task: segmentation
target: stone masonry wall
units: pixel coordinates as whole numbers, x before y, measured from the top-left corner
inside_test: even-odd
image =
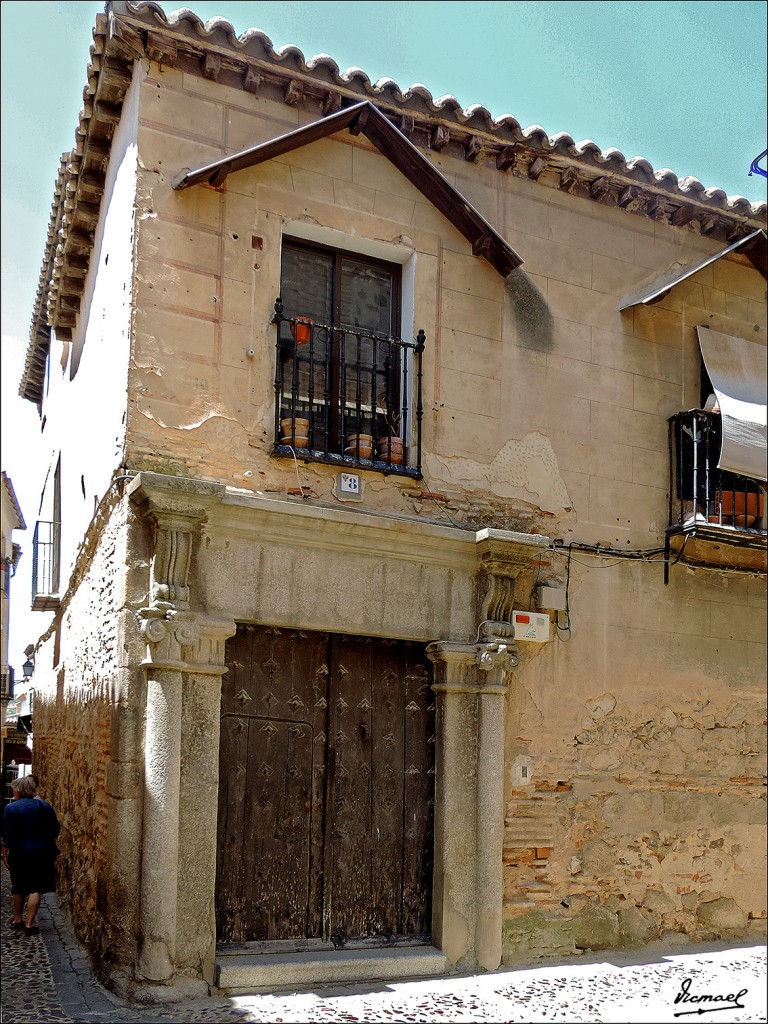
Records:
[[[571,636],[525,664],[509,695],[505,848],[505,949],[509,961],[531,951],[565,951],[640,943],[671,931],[701,938],[738,934],[766,924],[766,718],[763,645],[758,640],[765,621],[765,593],[760,581],[678,569],[668,588],[656,590],[659,565],[618,565],[583,556],[571,579]],[[695,628],[701,634],[695,647],[686,632]],[[687,618],[670,611],[685,607]]]
[[[124,510],[108,499],[100,508],[89,531],[74,577],[77,587],[66,595],[50,636],[39,648],[37,664],[44,695],[36,704],[34,722],[34,768],[62,823],[58,868],[58,893],[70,912],[77,933],[99,961],[109,962],[113,908],[108,893],[110,814],[107,771],[111,753],[111,726],[119,696],[119,610],[124,583],[119,570],[123,562]],[[44,686],[46,672],[54,683]]]
[[[58,892],[71,914],[79,936],[90,949],[103,954],[106,944],[103,883],[106,867],[106,847],[108,802],[105,787],[105,771],[109,756],[111,703],[105,686],[95,685],[68,692],[59,700],[38,703],[35,709],[35,733],[34,766],[61,822]]]

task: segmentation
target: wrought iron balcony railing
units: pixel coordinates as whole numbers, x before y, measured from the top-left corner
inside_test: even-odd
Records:
[[[285,317],[280,299],[276,300],[274,320],[277,330],[275,389],[275,455],[294,455],[300,459],[421,477],[422,382],[422,356],[426,342],[423,330],[413,342],[353,327],[338,327],[300,317]]]
[[[670,474],[669,499],[669,520],[666,533],[668,556],[670,538],[676,535],[686,538],[692,536],[725,544],[754,548],[765,548],[768,531],[766,520],[766,489],[764,484],[754,479],[717,468],[722,440],[720,413],[691,410],[677,414],[669,418]]]
[[[0,700],[9,701],[14,697],[14,672],[13,668],[9,666],[8,668],[0,673]]]
[[[55,610],[59,604],[59,596],[60,572],[59,568],[60,546],[60,524],[56,522],[38,521],[35,527],[33,542],[32,587],[32,610]]]

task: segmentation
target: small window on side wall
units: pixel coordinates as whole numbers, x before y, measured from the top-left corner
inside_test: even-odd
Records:
[[[401,267],[394,264],[330,248],[285,240],[282,251],[281,290],[274,311],[277,330],[275,437],[275,454],[296,454],[315,461],[362,464],[374,469],[420,475],[421,449],[421,358],[424,345],[423,331],[413,343],[400,338]]]

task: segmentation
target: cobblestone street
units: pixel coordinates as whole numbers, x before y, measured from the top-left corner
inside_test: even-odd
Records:
[[[187,1001],[167,1006],[143,1006],[122,1002],[99,985],[55,897],[45,896],[39,917],[40,934],[29,938],[10,929],[10,888],[7,870],[2,875],[2,1024],[48,1024],[69,1022],[169,1024],[173,1022],[268,1022],[274,1024],[293,1022],[523,1022],[546,1021],[601,1022],[668,1022],[718,1011],[718,1022],[766,1022],[766,951],[759,939],[739,946],[692,945],[663,949],[658,945],[641,951],[600,953],[562,964],[509,969],[492,974],[393,984],[348,985],[305,992]],[[744,990],[737,1008],[723,1000]],[[702,995],[720,997],[720,1001],[697,1002]]]

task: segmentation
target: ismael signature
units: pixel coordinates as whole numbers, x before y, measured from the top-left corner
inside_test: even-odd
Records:
[[[734,994],[723,995],[719,994],[714,995],[709,993],[691,994],[692,979],[686,977],[681,984],[681,991],[675,996],[674,1004],[723,1004],[721,1005],[709,1005],[705,1006],[699,1005],[697,1009],[688,1009],[675,1012],[673,1017],[679,1017],[691,1014],[702,1015],[706,1013],[725,1010],[742,1009],[746,1008],[739,1000],[748,993],[748,989],[744,988]]]

